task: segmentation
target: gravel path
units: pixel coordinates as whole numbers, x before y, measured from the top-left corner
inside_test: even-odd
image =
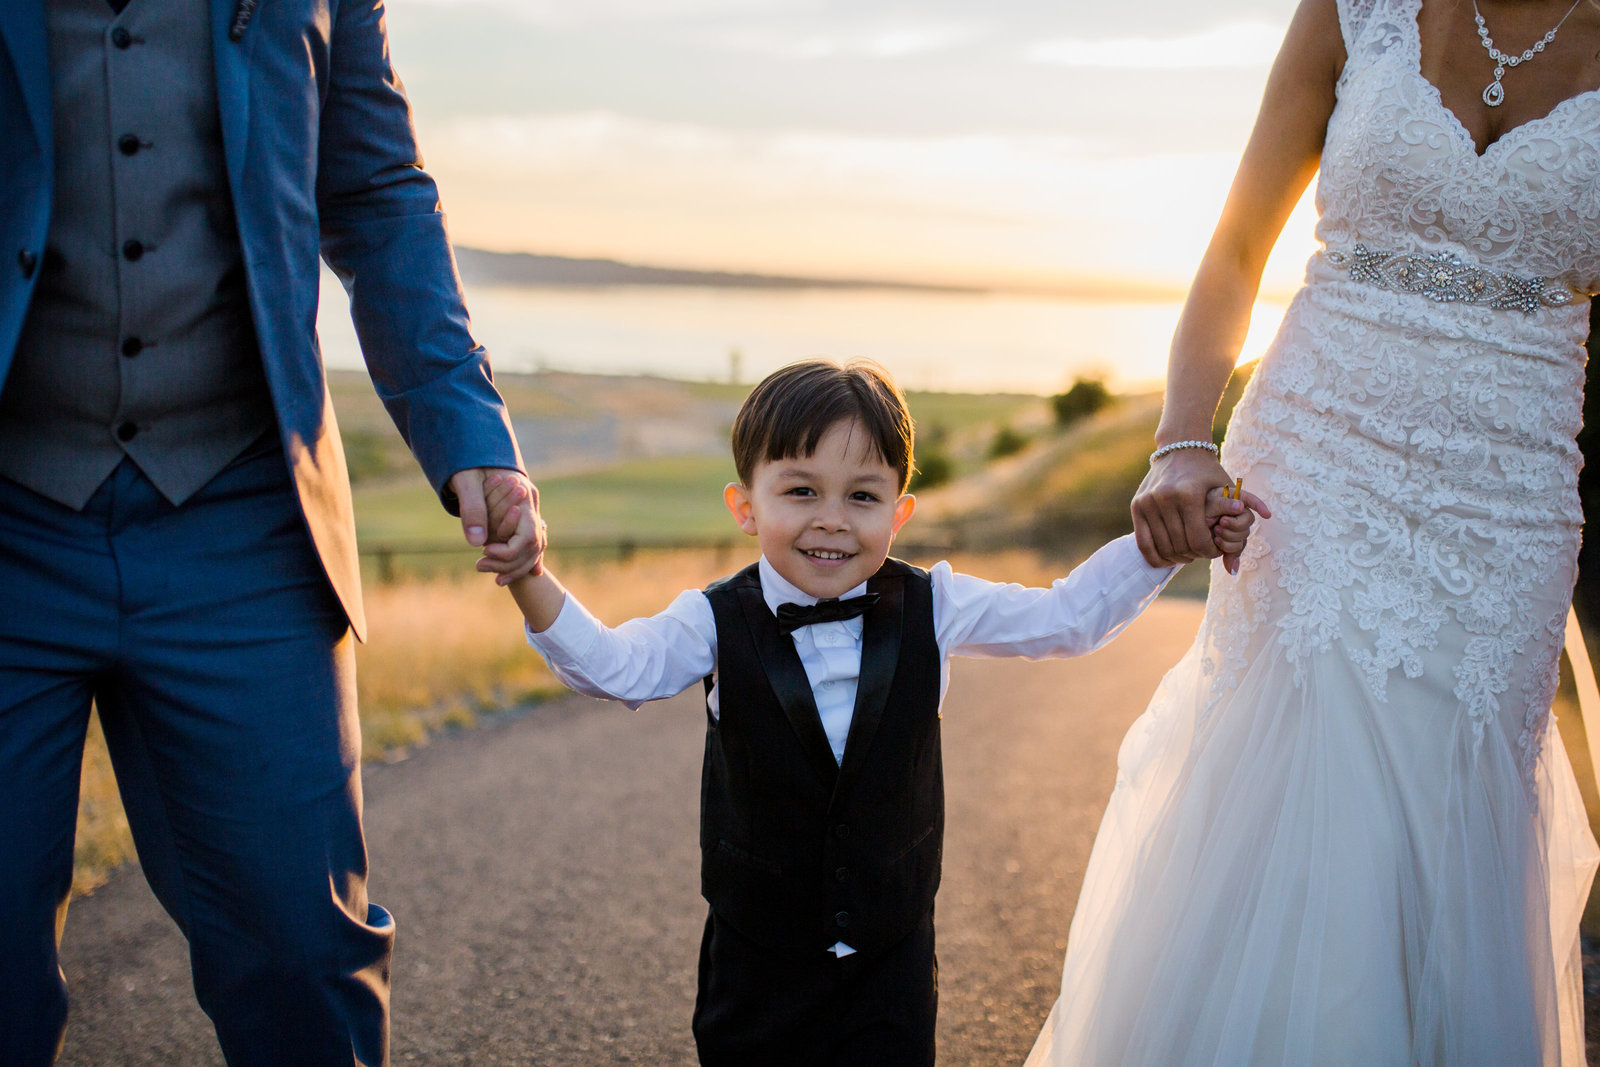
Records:
[[[636,712],[576,697],[436,743],[401,764],[370,768],[365,778],[374,898],[396,914],[400,932],[394,964],[393,1055],[395,1064],[534,1064],[551,1067],[629,1064],[670,1067],[695,1063],[688,1024],[704,903],[698,898],[696,827],[703,711],[693,693]],[[941,1065],[1020,1064],[1055,996],[1068,923],[1096,827],[1111,786],[1120,737],[1192,636],[1201,610],[1196,602],[1165,599],[1110,647],[1086,659],[1061,662],[957,661],[946,709],[945,736],[948,818],[944,882],[938,902]],[[62,1065],[187,1067],[222,1063],[190,988],[184,943],[132,869],[72,908],[62,952],[74,999]]]

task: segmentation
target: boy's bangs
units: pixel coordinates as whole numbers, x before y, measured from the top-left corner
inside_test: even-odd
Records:
[[[870,360],[856,360],[844,366],[825,360],[811,360],[784,367],[760,383],[746,400],[734,423],[732,444],[739,477],[747,485],[757,463],[813,456],[822,437],[840,420],[859,422],[878,457],[898,473],[901,492],[909,481],[912,467],[913,424],[902,395],[884,369]]]

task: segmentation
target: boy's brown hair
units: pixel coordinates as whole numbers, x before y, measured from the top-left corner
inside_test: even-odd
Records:
[[[784,366],[760,382],[745,400],[736,417],[732,432],[732,451],[740,483],[748,487],[758,463],[812,455],[822,437],[838,420],[853,419],[861,423],[883,461],[898,473],[900,493],[906,492],[914,466],[914,427],[904,396],[886,369],[871,359],[854,359],[842,365],[831,360],[811,359]]]

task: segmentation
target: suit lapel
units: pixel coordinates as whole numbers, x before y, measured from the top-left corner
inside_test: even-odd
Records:
[[[840,770],[836,796],[843,796],[860,771],[873,738],[884,716],[900,653],[904,612],[904,588],[901,576],[875,577],[868,582],[868,592],[880,594],[879,602],[863,616],[863,645],[855,708]]]
[[[822,781],[831,788],[838,777],[839,769],[816,708],[809,680],[791,639],[780,634],[759,586],[747,586],[739,589],[739,600],[760,659],[762,668],[807,759]]]
[[[32,127],[42,153],[47,159],[53,156],[52,106],[44,0],[4,0],[0,5],[0,38],[10,55],[20,84]]]
[[[229,30],[234,18],[238,0],[211,0],[212,37],[217,101],[227,167],[235,201],[239,202],[249,134],[250,59],[258,33],[248,28],[238,43],[230,39]]]

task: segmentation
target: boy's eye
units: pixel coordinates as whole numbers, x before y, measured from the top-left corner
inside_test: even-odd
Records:
[[[787,490],[785,495],[808,497],[815,495],[813,490],[809,487],[803,486],[797,486]]]
[[[852,499],[859,502],[875,502],[879,499],[876,493],[865,491],[858,491],[852,494]]]

